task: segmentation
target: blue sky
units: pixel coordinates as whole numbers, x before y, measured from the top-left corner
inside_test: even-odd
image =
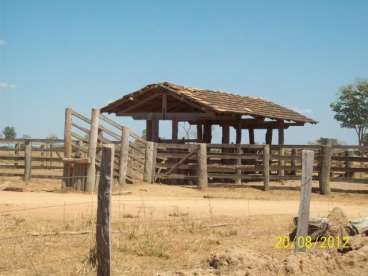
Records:
[[[149,83],[161,81],[171,81],[182,85],[222,90],[266,98],[288,107],[294,108],[319,121],[319,125],[291,128],[286,131],[286,143],[305,143],[320,137],[335,137],[349,144],[357,142],[353,130],[341,129],[335,121],[329,107],[340,87],[356,80],[368,78],[368,30],[367,1],[180,1],[42,1],[0,0],[0,128],[10,125],[15,126],[19,135],[28,134],[34,137],[45,137],[53,132],[62,138],[64,108],[70,106],[83,113],[89,114],[91,107],[100,107],[108,102]],[[137,131],[144,127],[139,121],[121,120]]]

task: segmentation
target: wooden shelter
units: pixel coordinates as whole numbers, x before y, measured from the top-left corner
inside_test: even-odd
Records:
[[[222,144],[229,144],[230,126],[236,130],[236,143],[241,145],[242,130],[247,128],[249,135],[249,144],[255,144],[254,133],[255,129],[266,129],[265,140],[267,144],[272,144],[272,138],[273,130],[278,130],[278,144],[284,144],[284,130],[292,126],[302,126],[307,123],[317,124],[316,121],[290,109],[284,107],[267,100],[256,97],[244,96],[218,91],[180,86],[172,83],[165,82],[154,84],[150,84],[139,90],[124,96],[102,108],[100,112],[114,113],[118,116],[129,116],[137,120],[146,120],[146,137],[148,141],[171,143],[192,142],[211,143],[212,137],[212,125],[218,125],[222,127]],[[197,137],[193,140],[178,140],[178,122],[186,122],[197,127]],[[160,139],[159,134],[159,120],[172,120],[172,138],[168,140]]]

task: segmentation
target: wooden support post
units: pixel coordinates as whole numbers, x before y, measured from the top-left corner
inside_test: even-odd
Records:
[[[86,191],[89,192],[94,192],[96,187],[96,156],[98,137],[99,116],[100,112],[99,109],[92,108],[91,121],[91,125],[89,139],[88,154],[89,164],[87,172],[87,178]]]
[[[72,114],[73,112],[71,108],[66,108],[65,110],[65,114],[64,135],[64,158],[71,158],[72,152],[72,138],[71,134],[72,122]],[[64,186],[68,186],[70,182],[69,183],[70,165],[69,163],[64,163],[64,168],[63,172],[64,180],[62,186],[62,191],[64,188]]]
[[[111,273],[111,193],[113,181],[114,155],[114,145],[110,144],[108,145],[104,145],[102,149],[102,156],[100,170],[100,181],[98,187],[98,200],[97,213],[96,234],[97,276],[109,276]]]
[[[153,130],[152,127],[152,120],[146,120],[146,140],[148,141],[152,141],[153,134],[152,131]]]
[[[285,150],[284,148],[280,148],[279,152],[279,156],[280,158],[278,163],[279,165],[279,169],[278,173],[280,177],[286,176],[285,175],[285,171],[283,167],[285,166],[285,160],[283,158],[285,155]]]
[[[266,144],[264,147],[263,156],[264,174],[264,189],[265,191],[269,190],[270,174],[270,146]]]
[[[212,137],[212,126],[211,124],[206,122],[204,125],[204,129],[203,140],[204,143],[211,143]]]
[[[229,144],[229,125],[228,123],[224,123],[222,126],[222,144]]]
[[[295,252],[304,252],[306,249],[305,243],[308,233],[308,229],[310,209],[310,200],[312,187],[313,171],[314,156],[314,152],[310,150],[303,150],[302,155],[302,170],[301,189],[299,210],[298,214],[297,231],[295,239]]]
[[[291,151],[291,175],[295,176],[296,174],[296,160],[297,154],[296,154],[297,152],[295,148],[292,148]]]
[[[242,129],[240,123],[238,123],[236,127],[236,144],[241,144],[242,136]]]
[[[162,96],[162,111],[163,117],[165,120],[165,116],[167,111],[167,96],[168,95],[164,94]]]
[[[272,134],[273,130],[272,128],[268,128],[266,132],[265,139],[266,144],[271,145],[272,143]]]
[[[172,120],[172,139],[173,143],[177,143],[178,139],[178,121],[176,120]]]
[[[254,131],[254,129],[253,128],[249,128],[248,130],[249,138],[249,144],[255,144]]]
[[[320,193],[323,194],[329,194],[330,192],[330,179],[331,163],[332,149],[331,144],[329,141],[326,145],[322,145],[321,148],[321,157],[319,177],[319,183]]]
[[[238,157],[236,161],[236,165],[238,166],[242,165],[241,157],[242,155],[242,149],[239,143],[239,146],[237,148],[237,152],[239,156]],[[239,168],[238,167],[236,171],[237,173],[236,184],[241,185],[242,181],[242,170]]]
[[[122,133],[120,145],[120,153],[119,172],[119,185],[123,185],[126,184],[127,169],[128,165],[129,147],[129,128],[128,128],[124,126],[122,128]]]
[[[199,145],[198,156],[198,184],[200,189],[206,189],[208,186],[208,181],[207,162],[207,144],[203,143],[201,143],[197,145]]]
[[[148,182],[149,183],[153,183],[155,179],[156,156],[157,146],[156,148],[156,143],[152,142],[147,142],[146,145],[145,165],[144,170],[144,181]]]
[[[200,144],[203,140],[203,125],[201,124],[197,124],[197,139]]]
[[[153,119],[152,122],[152,141],[154,142],[158,142],[159,138],[159,120],[157,119]]]
[[[24,165],[24,180],[27,184],[31,179],[32,173],[32,144],[30,140],[25,140],[25,146]]]
[[[281,126],[278,130],[278,144],[280,145],[284,145],[284,128],[282,127]]]

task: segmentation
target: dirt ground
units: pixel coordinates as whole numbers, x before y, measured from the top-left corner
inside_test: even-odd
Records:
[[[284,249],[276,248],[279,236],[287,236],[292,229],[291,220],[298,213],[299,195],[296,182],[272,183],[270,191],[265,192],[258,188],[256,183],[249,186],[227,188],[221,187],[210,188],[204,192],[191,187],[183,187],[164,185],[135,184],[124,187],[114,187],[112,200],[113,248],[113,271],[115,275],[299,275],[363,275],[368,273],[368,238],[361,238],[358,248],[345,254],[338,253],[335,248],[325,249],[314,248],[303,254],[293,254],[293,248]],[[94,275],[94,235],[96,216],[96,195],[69,192],[61,193],[59,181],[36,180],[27,185],[18,179],[2,178],[0,182],[0,251],[3,255],[0,259],[0,275],[74,275],[87,274]],[[340,207],[349,218],[368,217],[368,184],[332,183],[342,191],[323,196],[316,193],[312,193],[311,210],[311,217],[326,217],[334,207]],[[345,192],[354,189],[354,185],[359,185],[359,193]]]

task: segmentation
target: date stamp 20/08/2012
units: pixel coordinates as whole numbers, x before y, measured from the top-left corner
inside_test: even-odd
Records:
[[[297,237],[295,241],[291,241],[289,236],[278,236],[274,245],[275,249],[290,249],[294,248],[296,243],[300,247],[304,247],[307,249],[312,249],[316,248],[321,249],[344,249],[349,247],[349,236],[340,237],[338,236],[324,236],[320,238],[318,242],[313,242],[311,236],[303,236]]]

